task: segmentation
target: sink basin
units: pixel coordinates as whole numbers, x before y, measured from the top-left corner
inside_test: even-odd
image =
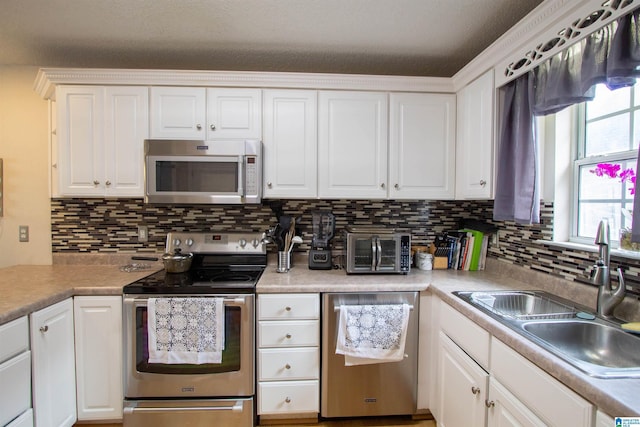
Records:
[[[571,318],[575,317],[576,310],[573,307],[561,302],[559,298],[552,298],[552,296],[542,291],[486,291],[482,292],[461,292],[455,293],[460,297],[466,300],[470,303],[495,315],[506,319],[521,320],[548,319],[558,319]]]
[[[623,331],[617,324],[589,313],[587,309],[543,291],[479,291],[477,292],[453,292],[461,299],[487,313],[516,332],[561,358],[591,376],[603,378],[640,378],[640,336]]]
[[[634,371],[640,375],[640,337],[625,332],[617,327],[599,323],[575,320],[569,321],[548,321],[523,323],[522,329],[532,335],[561,356],[577,362],[579,368],[592,370],[598,376],[628,376]],[[596,365],[590,367],[583,364]]]

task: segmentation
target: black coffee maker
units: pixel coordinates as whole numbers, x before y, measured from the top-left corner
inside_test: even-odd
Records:
[[[317,211],[312,213],[312,227],[313,235],[308,259],[309,265],[309,269],[320,270],[328,270],[332,268],[332,260],[330,246],[329,244],[334,235],[335,227],[335,217],[331,212],[325,211]]]

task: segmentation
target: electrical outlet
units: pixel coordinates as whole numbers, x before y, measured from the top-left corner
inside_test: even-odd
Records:
[[[149,227],[140,225],[139,227],[138,225],[138,241],[141,242],[147,242],[148,240],[148,228]]]
[[[29,226],[24,225],[20,225],[22,226],[19,226],[19,242],[29,242]]]

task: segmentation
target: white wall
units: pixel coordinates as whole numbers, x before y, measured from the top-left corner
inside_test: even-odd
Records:
[[[33,85],[38,69],[34,67],[0,66],[0,156],[4,163],[4,216],[0,218],[0,267],[23,264],[30,265],[46,265],[52,263],[49,185],[48,103],[37,95],[33,89]],[[20,225],[29,225],[30,241],[25,243],[19,242],[18,229]]]

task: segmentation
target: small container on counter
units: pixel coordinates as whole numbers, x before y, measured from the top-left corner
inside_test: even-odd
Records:
[[[433,255],[427,252],[421,251],[416,252],[416,260],[415,262],[418,269],[423,270],[433,270]]]

